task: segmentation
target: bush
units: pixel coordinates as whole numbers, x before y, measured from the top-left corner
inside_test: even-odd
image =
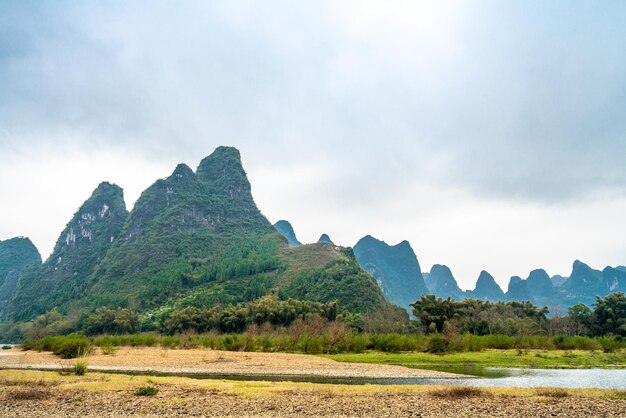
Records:
[[[612,353],[614,352],[621,347],[621,344],[619,340],[615,338],[611,338],[608,337],[604,338],[598,338],[597,340],[600,345],[605,353]]]
[[[437,390],[430,392],[430,395],[441,398],[454,399],[472,397],[484,397],[491,396],[491,393],[479,388],[475,387],[455,387]]]
[[[446,353],[449,349],[449,341],[440,334],[434,334],[430,339],[427,347],[427,351],[431,353]]]
[[[155,387],[151,386],[144,386],[139,388],[135,391],[135,395],[140,396],[153,396],[157,394],[159,390]]]
[[[87,371],[87,363],[83,361],[78,361],[73,367],[71,371],[74,375],[81,376],[85,375]]]
[[[28,350],[32,349],[39,351],[50,351],[59,356],[66,359],[79,357],[91,353],[91,340],[82,335],[76,334],[71,334],[64,336],[53,336],[47,337],[37,340],[27,340],[22,345],[23,349]]]
[[[3,345],[2,348],[3,350],[7,350],[12,348],[12,346],[8,345]]]

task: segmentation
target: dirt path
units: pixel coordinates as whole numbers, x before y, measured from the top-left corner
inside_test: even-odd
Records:
[[[85,359],[90,370],[143,371],[151,371],[165,373],[187,373],[254,376],[268,375],[307,376],[343,378],[355,377],[362,378],[443,378],[466,377],[449,373],[415,369],[399,366],[356,363],[342,363],[329,359],[306,355],[279,353],[258,353],[217,351],[205,349],[173,350],[158,348],[121,348],[111,355],[104,355],[98,350]],[[69,367],[75,364],[77,360],[63,360],[50,353],[13,349],[4,351],[0,357],[0,368],[9,369],[31,368],[36,369],[57,369]]]

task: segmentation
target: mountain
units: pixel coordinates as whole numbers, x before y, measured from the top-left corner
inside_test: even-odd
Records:
[[[534,299],[531,295],[528,288],[529,286],[528,281],[523,279],[518,276],[513,276],[510,280],[507,291],[505,295],[505,299],[509,301],[529,301],[535,303]]]
[[[287,239],[289,246],[294,247],[301,246],[302,244],[297,238],[292,225],[288,221],[284,220],[280,220],[273,225],[276,230],[283,236]]]
[[[606,289],[605,294],[613,293],[618,292],[626,292],[626,270],[619,267],[614,268],[612,267],[606,267],[602,272],[603,281]]]
[[[41,267],[20,278],[15,295],[5,319],[26,320],[55,307],[63,313],[89,312],[100,306],[132,308],[155,320],[172,310],[192,306],[203,307],[249,301],[268,294],[280,297],[325,302],[338,301],[340,308],[363,314],[381,310],[398,312],[385,298],[375,280],[360,268],[351,249],[319,244],[290,247],[258,209],[252,197],[251,186],[242,165],[239,151],[230,147],[220,147],[201,161],[195,172],[184,164],[179,164],[168,178],[158,180],[143,192],[130,213],[126,213],[120,188],[103,182],[76,213],[59,238],[53,254]]]
[[[377,281],[388,300],[395,303],[411,312],[410,304],[418,300],[420,295],[430,293],[424,282],[418,260],[408,241],[403,241],[397,245],[391,246],[386,243],[368,235],[358,241],[354,248],[354,253],[360,266],[366,271]]]
[[[0,241],[0,288],[9,273],[14,272],[18,273],[27,266],[31,264],[41,264],[41,257],[37,249],[28,238],[22,237],[16,237],[4,241]]]
[[[330,237],[325,233],[321,235],[317,242],[320,243],[334,244]]]
[[[626,272],[626,266],[617,266],[616,269],[618,269],[618,270]]]
[[[456,300],[462,300],[464,297],[464,292],[459,287],[450,269],[444,265],[436,264],[432,266],[430,273],[424,277],[426,285],[430,292],[438,297],[445,298],[450,297]]]
[[[0,241],[0,314],[1,316],[8,303],[12,298],[19,279],[20,274],[29,268],[37,268],[42,262],[41,257],[37,249],[28,238],[21,237],[17,237],[4,241]]]
[[[505,300],[505,296],[502,290],[495,281],[495,279],[487,272],[483,270],[480,274],[477,280],[476,285],[474,290],[467,292],[468,297],[484,300],[497,301]]]
[[[563,276],[559,275],[555,275],[551,277],[552,282],[554,287],[557,288],[559,287],[567,281],[568,277]]]
[[[558,293],[554,285],[552,280],[545,270],[541,269],[536,269],[531,271],[526,281],[526,286],[529,294],[536,303],[541,306],[550,306],[556,304],[558,297]]]
[[[105,256],[112,244],[117,239],[128,214],[124,204],[122,188],[104,181],[95,189],[90,198],[85,201],[66,226],[57,241],[52,254],[38,269],[32,269],[21,275],[16,287],[14,296],[7,309],[7,313],[14,319],[18,320],[31,317],[36,314],[45,312],[55,307],[70,305],[78,309],[82,303],[81,298],[86,286],[86,280],[96,266]]]
[[[604,296],[607,292],[607,288],[602,276],[602,272],[598,270],[593,269],[583,262],[577,260],[573,263],[572,272],[566,282],[559,288],[566,301],[570,301],[576,303],[581,302],[589,305],[595,301],[595,295]]]

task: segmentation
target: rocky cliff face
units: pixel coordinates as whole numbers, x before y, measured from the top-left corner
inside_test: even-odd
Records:
[[[279,232],[282,236],[286,238],[289,246],[294,247],[301,246],[302,244],[297,238],[292,225],[288,221],[284,220],[280,220],[273,225],[277,232]]]
[[[444,265],[434,264],[429,273],[425,278],[425,283],[429,290],[429,292],[441,298],[446,298],[450,297],[456,300],[462,300],[464,297],[464,292],[459,287],[450,269]]]
[[[420,295],[429,293],[422,276],[418,260],[408,241],[404,241],[394,246],[390,246],[384,242],[368,235],[360,240],[354,247],[354,253],[360,266],[376,279],[388,300],[410,311],[412,310],[409,305],[419,299]]]

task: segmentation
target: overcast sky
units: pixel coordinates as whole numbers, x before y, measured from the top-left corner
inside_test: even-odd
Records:
[[[435,1],[429,2],[361,1],[261,2],[151,1],[0,1],[0,241],[18,235],[29,236],[47,258],[60,231],[100,181],[112,181],[124,188],[128,208],[151,183],[170,174],[179,161],[194,167],[219,144],[240,148],[258,206],[270,220],[289,219],[302,242],[313,242],[325,231],[338,244],[351,246],[368,233],[393,245],[406,238],[414,249],[425,272],[436,262],[449,265],[463,288],[472,288],[481,269],[491,272],[505,290],[511,275],[526,277],[531,269],[543,267],[551,274],[568,275],[575,258],[598,268],[626,262],[626,1]]]

